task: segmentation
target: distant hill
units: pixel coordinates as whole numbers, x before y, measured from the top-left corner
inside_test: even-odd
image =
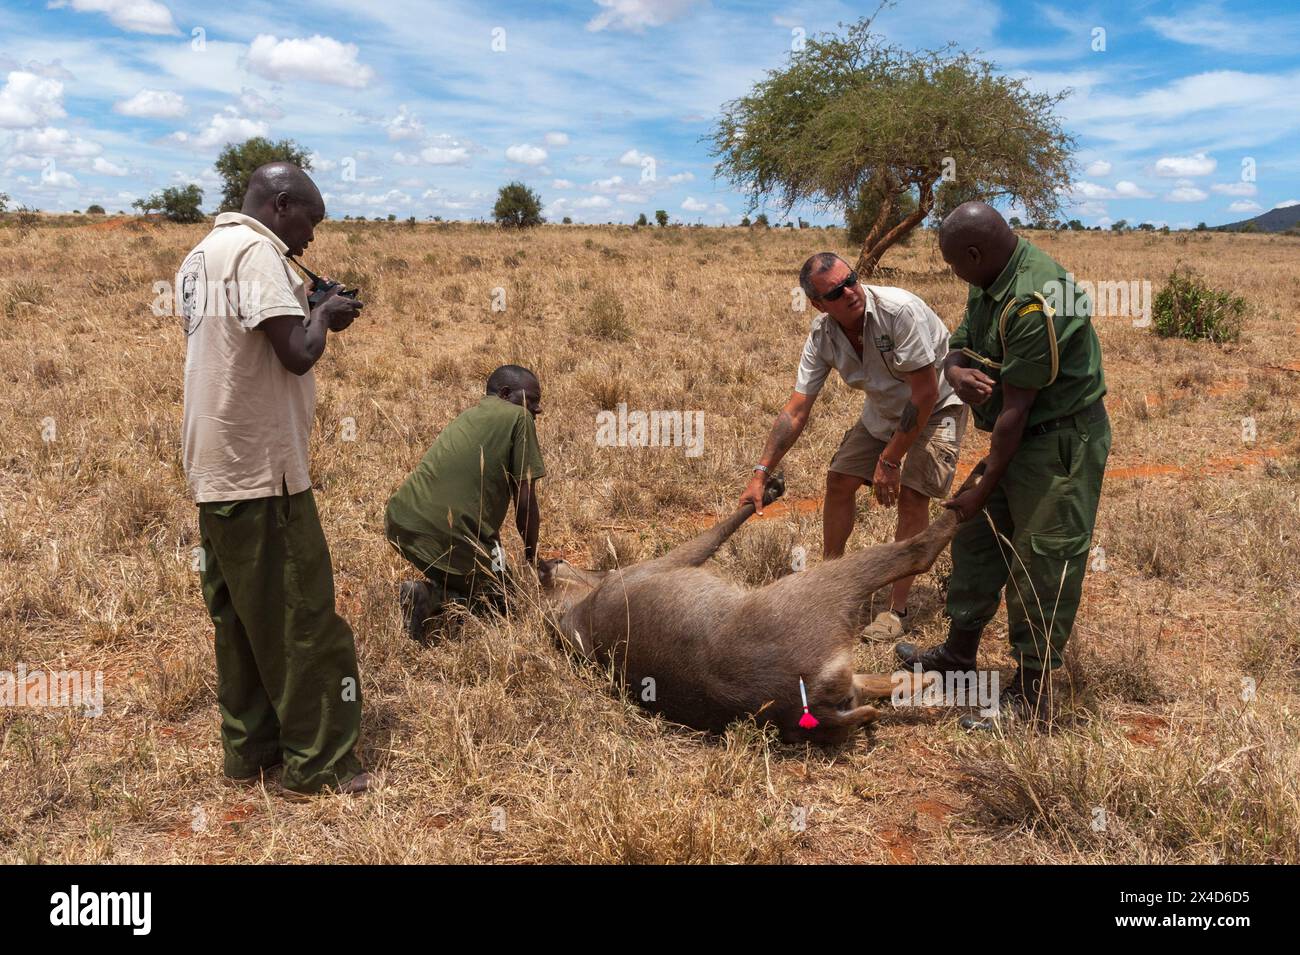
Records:
[[[1250,219],[1215,227],[1215,231],[1239,231],[1249,224],[1253,224],[1255,232],[1283,232],[1296,228],[1300,228],[1300,205],[1295,205],[1282,208],[1274,208]]]

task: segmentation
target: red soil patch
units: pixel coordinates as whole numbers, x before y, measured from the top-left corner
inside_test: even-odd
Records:
[[[1153,747],[1159,745],[1159,734],[1168,727],[1168,722],[1161,717],[1149,714],[1130,714],[1118,717],[1118,722],[1127,727],[1125,734],[1126,738],[1139,745]]]
[[[881,830],[879,837],[886,848],[893,862],[900,864],[916,864],[915,842],[913,838],[896,828]]]
[[[940,822],[955,811],[955,807],[937,800],[927,799],[919,802],[914,806],[918,817],[924,816]]]
[[[125,225],[128,219],[119,217],[112,218],[86,226],[87,229],[98,231],[113,231],[119,229]]]

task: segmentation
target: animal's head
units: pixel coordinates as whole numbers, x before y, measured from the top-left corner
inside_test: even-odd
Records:
[[[564,560],[558,558],[550,560],[538,560],[537,571],[543,600],[548,610],[561,615],[593,592],[605,578],[607,572],[586,571],[575,567]]]

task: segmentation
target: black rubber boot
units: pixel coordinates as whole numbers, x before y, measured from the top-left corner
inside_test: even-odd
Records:
[[[976,667],[976,658],[983,628],[973,629],[961,629],[952,623],[946,641],[942,644],[923,651],[920,647],[912,643],[900,642],[895,647],[895,654],[906,667],[913,668],[919,665],[923,671],[944,673],[973,671]]]
[[[433,614],[432,592],[429,585],[423,581],[404,581],[399,588],[399,605],[401,610],[404,628],[410,638],[420,643],[425,643],[425,623]]]

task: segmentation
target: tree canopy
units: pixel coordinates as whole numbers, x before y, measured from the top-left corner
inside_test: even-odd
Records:
[[[499,226],[522,228],[540,225],[545,221],[541,215],[542,203],[540,196],[520,181],[514,181],[500,188],[493,210],[493,216]]]
[[[274,143],[264,137],[253,137],[241,143],[224,146],[215,163],[216,170],[223,181],[223,191],[219,211],[237,211],[241,208],[251,175],[260,166],[271,162],[288,161],[309,172],[311,168],[310,157],[306,149],[288,138]]]
[[[200,207],[202,200],[202,190],[195,183],[182,187],[169,187],[153,194],[147,198],[135,200],[131,205],[145,214],[156,211],[161,212],[167,220],[179,223],[196,223],[205,219]]]
[[[873,202],[876,214],[864,236],[858,268],[869,275],[885,251],[939,207],[953,207],[959,199],[1008,200],[1043,219],[1059,208],[1059,195],[1070,183],[1072,142],[1053,112],[1067,93],[1032,93],[1021,81],[998,74],[994,65],[953,47],[912,52],[887,43],[865,18],[843,28],[843,35],[828,33],[808,38],[784,68],[769,71],[748,95],[725,104],[710,136],[718,172],[751,197],[751,210],[764,201],[776,201],[788,213],[796,203],[808,202],[821,210],[845,208],[850,222],[864,201]],[[904,195],[915,198],[915,208],[897,217]]]

